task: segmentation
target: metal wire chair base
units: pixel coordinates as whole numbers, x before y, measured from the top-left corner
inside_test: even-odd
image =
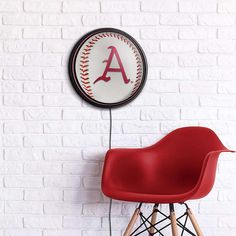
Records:
[[[155,204],[155,206],[151,214],[147,217],[143,216],[145,215],[140,211],[139,214],[141,221],[141,223],[132,233],[128,234],[124,234],[124,236],[137,236],[143,233],[148,232],[150,236],[152,236],[158,234],[162,236],[164,236],[165,235],[161,232],[167,227],[171,226],[171,221],[170,223],[171,216],[165,214],[158,209],[158,204]],[[193,232],[188,228],[186,226],[189,217],[189,213],[188,212],[189,208],[187,204],[183,203],[184,204],[186,208],[186,212],[185,212],[180,216],[176,219],[177,226],[181,229],[181,233],[180,236],[183,236],[185,232],[189,235],[195,236],[199,236]],[[153,224],[151,221],[152,216],[157,213],[163,216],[164,218]],[[165,226],[157,227],[164,222],[168,223]],[[142,209],[141,208],[142,203],[141,202],[138,208],[138,209]],[[173,204],[170,204],[170,209],[173,209]],[[181,223],[180,219],[184,219],[184,223]],[[144,229],[140,230],[143,226],[144,226]]]

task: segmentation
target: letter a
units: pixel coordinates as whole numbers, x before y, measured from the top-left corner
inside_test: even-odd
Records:
[[[94,84],[101,80],[107,82],[112,78],[109,76],[107,76],[107,73],[110,72],[117,72],[121,73],[125,84],[129,83],[130,81],[130,79],[128,79],[124,70],[124,68],[122,64],[121,60],[116,48],[114,46],[110,46],[107,48],[112,50],[111,51],[108,60],[106,60],[102,61],[107,63],[107,64],[102,76],[98,77],[94,82]],[[119,65],[119,68],[112,68],[110,67],[113,57],[114,56],[115,56]]]

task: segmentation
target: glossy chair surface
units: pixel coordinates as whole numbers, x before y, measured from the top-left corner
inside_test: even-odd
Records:
[[[153,203],[177,203],[192,199],[202,198],[209,193],[213,186],[216,172],[217,161],[220,153],[225,152],[233,152],[224,146],[218,137],[211,129],[203,127],[185,127],[174,130],[152,146],[141,148],[119,148],[109,150],[106,155],[104,164],[102,180],[102,190],[104,194],[110,198],[127,201]]]

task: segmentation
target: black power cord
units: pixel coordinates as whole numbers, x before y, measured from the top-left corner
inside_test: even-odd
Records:
[[[112,135],[112,112],[110,107],[109,110],[109,121],[110,119],[109,125],[110,123],[109,132],[109,149],[111,149],[112,143],[111,144],[112,139],[111,141]],[[109,218],[108,216],[109,220],[109,235],[112,236],[112,225],[111,218],[112,202],[112,198],[110,198],[109,207]]]

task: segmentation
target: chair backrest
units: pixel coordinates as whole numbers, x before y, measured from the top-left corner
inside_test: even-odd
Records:
[[[183,127],[185,128],[180,128],[173,131],[167,135],[162,139],[151,147],[156,149],[158,154],[164,163],[169,163],[168,169],[169,171],[173,170],[173,173],[177,174],[183,171],[188,170],[188,174],[190,172],[197,177],[200,173],[205,156],[210,152],[220,150],[225,148],[215,133],[211,129],[203,127]]]

